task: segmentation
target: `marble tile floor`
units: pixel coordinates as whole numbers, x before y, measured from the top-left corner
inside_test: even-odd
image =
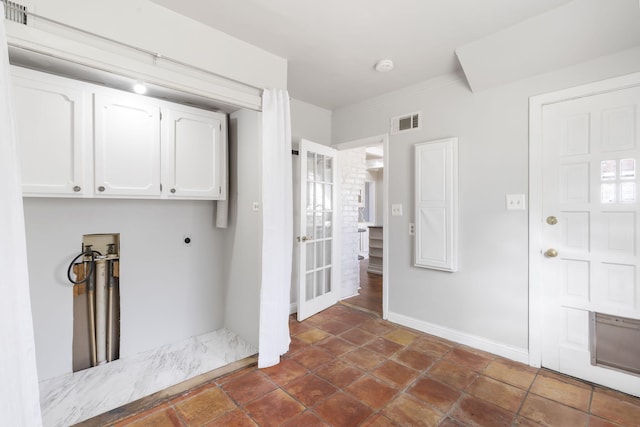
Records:
[[[300,323],[292,315],[290,322],[292,341],[289,351],[278,365],[264,370],[253,366],[207,381],[135,414],[129,414],[107,425],[116,427],[255,426],[310,427],[317,426],[443,426],[554,426],[625,427],[640,426],[640,399],[543,369],[537,369],[385,321],[373,314],[342,304],[338,304]]]
[[[222,329],[177,343],[166,345],[150,351],[85,370],[40,382],[41,407],[44,427],[65,427],[103,413],[186,380],[254,354],[258,351],[232,332]]]

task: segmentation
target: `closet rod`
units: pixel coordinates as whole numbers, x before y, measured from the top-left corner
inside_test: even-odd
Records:
[[[262,92],[263,88],[251,85],[238,80],[221,75],[216,73],[184,62],[143,48],[126,43],[95,33],[57,21],[21,8],[19,4],[6,0],[0,0],[4,4],[5,10],[5,16],[8,9],[15,13],[22,14],[48,22],[70,30],[103,40],[150,56],[153,60],[155,65],[157,60],[162,60],[216,77],[230,81],[258,91]]]

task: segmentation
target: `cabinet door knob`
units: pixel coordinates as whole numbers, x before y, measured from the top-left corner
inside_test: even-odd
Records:
[[[105,191],[105,187],[103,186],[99,186],[98,189],[99,192],[103,192]]]
[[[171,188],[170,191],[172,193],[176,193],[176,189],[175,188]]]
[[[73,191],[75,192],[79,192],[81,191],[81,187],[76,185],[76,186],[73,187]]]

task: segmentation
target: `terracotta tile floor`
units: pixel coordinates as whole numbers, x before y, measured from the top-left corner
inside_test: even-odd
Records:
[[[291,318],[292,347],[279,365],[266,369],[249,367],[209,382],[149,410],[116,422],[115,426],[296,426],[534,426],[640,426],[640,399],[583,382],[545,370],[540,370],[384,321],[373,314],[339,304],[301,323]]]

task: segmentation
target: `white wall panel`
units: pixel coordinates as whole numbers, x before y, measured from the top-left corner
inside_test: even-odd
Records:
[[[589,114],[588,113],[569,118],[562,123],[562,137],[560,153],[562,155],[571,155],[586,154],[589,152],[590,132],[590,125]]]
[[[578,163],[576,164],[572,164],[562,165],[560,169],[560,200],[565,203],[576,203],[583,202],[585,203],[589,201],[590,182],[589,177],[589,163]]]
[[[415,202],[416,209],[415,216],[416,220],[415,239],[415,266],[419,267],[439,269],[449,271],[457,271],[458,267],[457,239],[458,227],[458,166],[457,151],[458,141],[456,137],[441,140],[431,141],[415,144]]]
[[[561,223],[565,232],[564,245],[574,251],[587,252],[589,251],[590,220],[590,212],[563,212],[561,219]]]
[[[635,255],[636,251],[635,245],[637,240],[636,219],[636,214],[633,212],[604,212],[603,216],[606,226],[606,249],[616,251],[630,255]]]
[[[589,262],[576,260],[562,260],[563,265],[562,272],[563,275],[561,279],[564,284],[564,296],[579,300],[583,303],[588,303],[590,294],[590,267]]]
[[[618,108],[607,110],[603,112],[603,135],[602,137],[603,151],[612,151],[633,149],[635,147],[636,135],[636,131],[635,127],[636,123],[636,110],[634,105],[628,107]]]
[[[604,270],[604,280],[603,284],[605,293],[604,298],[605,304],[610,305],[623,306],[633,310],[635,306],[637,291],[637,287],[635,278],[636,274],[636,270],[634,266],[630,265],[623,265],[603,263],[602,267]]]

